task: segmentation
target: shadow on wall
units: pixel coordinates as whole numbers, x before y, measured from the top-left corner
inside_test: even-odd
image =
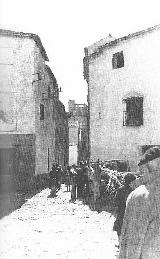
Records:
[[[29,186],[23,190],[15,190],[12,188],[9,189],[9,187],[6,188],[0,188],[0,219],[8,215],[14,211],[20,208],[27,200],[31,198],[42,190],[49,187],[49,175],[47,174],[41,174],[43,175],[36,176],[32,179]]]

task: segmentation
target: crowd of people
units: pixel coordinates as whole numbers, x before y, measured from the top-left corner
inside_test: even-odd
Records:
[[[49,174],[50,180],[49,187],[51,190],[51,196],[55,196],[57,191],[59,190],[62,182],[64,182],[68,191],[71,191],[71,197],[70,201],[73,202],[77,199],[79,199],[85,201],[89,193],[89,186],[88,171],[88,167],[86,162],[80,162],[78,166],[74,165],[70,166],[67,166],[67,168],[62,170],[61,166],[57,164],[53,164],[51,170]]]
[[[62,182],[66,184],[67,192],[71,192],[71,197],[70,202],[75,202],[76,200],[80,200],[84,202],[85,203],[90,205],[90,207],[95,208],[95,204],[97,199],[100,195],[99,188],[99,182],[98,184],[99,179],[97,179],[96,174],[97,171],[92,168],[94,167],[89,167],[87,161],[82,161],[77,165],[67,166],[63,171],[61,166],[57,164],[53,164],[51,170],[49,174],[50,179],[49,180],[49,187],[51,190],[50,195],[51,197],[55,197],[57,192],[60,188]]]
[[[72,187],[71,190],[71,200],[69,201],[73,202],[77,199],[81,200],[86,201],[89,194],[89,186],[88,171],[88,167],[87,162],[80,162],[78,166],[74,165],[73,165],[70,167],[68,167],[68,172],[70,179],[70,183]]]
[[[116,219],[114,223],[113,230],[116,231],[119,239],[119,259],[160,259],[160,146],[154,146],[149,148],[148,148],[139,162],[139,171],[135,173],[128,172],[124,174],[123,183],[117,189],[115,193]],[[60,165],[53,165],[50,175],[50,186],[52,195],[56,195],[56,191],[59,190],[62,181],[65,182],[67,190],[71,192],[71,197],[70,202],[74,202],[78,199],[90,205],[92,209],[97,209],[97,201],[100,206],[99,200],[101,191],[100,188],[100,177],[102,169],[98,163],[88,166],[87,162],[80,162],[78,166],[74,165],[67,167],[64,174]]]

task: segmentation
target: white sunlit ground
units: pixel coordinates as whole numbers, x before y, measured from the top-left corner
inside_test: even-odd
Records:
[[[118,252],[116,246],[118,242],[116,233],[112,231],[114,217],[110,214],[103,211],[99,213],[95,211],[91,211],[88,206],[83,204],[80,200],[70,204],[70,192],[66,192],[66,187],[63,185],[56,198],[49,198],[50,190],[46,189],[29,199],[21,208],[16,210],[9,215],[4,217],[0,221],[0,259],[39,259],[37,258],[47,259],[117,259]]]

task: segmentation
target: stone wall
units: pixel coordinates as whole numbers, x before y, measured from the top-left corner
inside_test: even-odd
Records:
[[[63,165],[68,164],[68,123],[66,113],[63,104],[58,100],[59,96],[59,91],[57,82],[51,70],[45,63],[48,59],[38,36],[30,34],[12,32],[8,31],[0,35],[0,90],[0,139],[1,165],[1,188],[3,191],[8,190],[26,190],[29,188],[38,188],[38,186],[46,186],[48,179],[48,174],[51,168],[53,162],[58,161]],[[44,119],[41,119],[40,105],[44,107]],[[57,137],[55,142],[55,131],[60,128]]]
[[[34,98],[32,86],[32,82],[34,79],[33,55],[34,45],[34,41],[31,39],[13,37],[5,37],[0,34],[0,54],[3,53],[0,57],[0,97],[1,101],[0,106],[0,133],[7,132],[23,134],[34,133],[34,128],[35,122],[34,117]]]
[[[48,66],[46,66],[43,58],[41,54],[39,49],[35,45],[34,64],[34,68],[35,72],[34,73],[39,75],[39,80],[34,83],[35,101],[35,122],[36,144],[36,175],[45,174],[49,172],[55,159],[55,119],[54,112],[55,114],[54,103],[54,98],[58,98],[57,91],[57,84],[53,74],[51,74],[51,71]],[[40,105],[43,105],[44,109],[44,117],[45,118],[41,119],[40,109]],[[54,90],[56,93],[56,97],[54,97]]]
[[[0,135],[1,144],[0,147],[0,157],[1,161],[0,174],[0,183],[1,181],[0,187],[1,185],[0,191],[5,192],[15,191],[22,190],[26,190],[30,188],[31,186],[32,179],[34,178],[35,172],[35,135],[31,134],[11,134],[9,135]],[[5,144],[6,142],[6,145],[2,145]]]
[[[59,101],[60,100],[54,99],[54,108],[55,126],[56,124],[55,131],[55,162],[59,163],[62,167],[64,167],[68,165],[69,157],[69,141],[68,122],[68,116],[66,112],[65,113],[65,109],[64,105]]]
[[[47,89],[49,81],[45,72],[45,61],[38,46],[33,39],[26,37],[15,37],[0,35],[1,40],[0,43],[0,53],[4,53],[0,57],[0,96],[1,100],[0,109],[0,148],[3,162],[2,171],[6,168],[5,173],[1,172],[1,190],[25,190],[36,184],[37,180],[39,182],[40,177],[35,177],[37,158],[37,155],[40,161],[41,157],[39,154],[36,140],[40,136],[44,143],[52,142],[54,138],[50,138],[45,126],[43,130],[46,133],[41,135],[40,130],[36,135],[36,123],[39,122],[39,106],[36,111],[36,87],[41,89],[44,82]],[[46,166],[47,170],[38,171],[42,174],[48,172],[48,156],[47,159],[42,159],[42,165]],[[46,113],[52,115],[52,111],[47,107]],[[43,81],[40,78],[38,73],[42,71]],[[40,149],[41,154],[44,154],[44,150]],[[38,70],[36,66],[37,62],[40,69]],[[50,150],[50,154],[55,153]],[[47,147],[47,156],[48,154],[48,145]],[[51,123],[50,128],[53,126]]]

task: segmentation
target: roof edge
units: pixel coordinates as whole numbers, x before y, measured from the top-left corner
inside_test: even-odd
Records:
[[[52,79],[53,81],[57,86],[58,88],[58,84],[55,76],[53,73],[51,68],[49,68],[51,67],[46,64],[45,65],[45,68]]]
[[[49,59],[45,50],[45,49],[42,44],[40,37],[38,35],[31,33],[17,32],[9,30],[1,29],[0,30],[0,35],[8,37],[16,37],[25,38],[29,38],[34,40],[36,44],[39,48],[42,55],[45,60],[45,61],[49,61]]]
[[[133,33],[129,34],[126,36],[121,37],[109,42],[110,43],[107,43],[99,47],[96,51],[89,55],[85,55],[88,56],[88,58],[95,58],[101,54],[105,48],[107,48],[118,44],[119,42],[134,38],[144,34],[149,33],[156,30],[160,29],[160,25],[156,25],[154,26],[149,28],[145,30],[143,30]],[[86,54],[86,49],[87,49],[89,48],[85,47],[85,52]]]

